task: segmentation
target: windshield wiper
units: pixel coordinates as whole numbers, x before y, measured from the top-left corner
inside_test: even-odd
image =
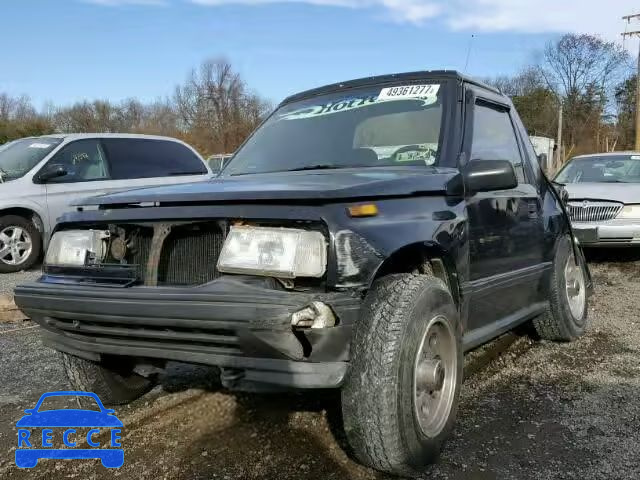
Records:
[[[332,164],[318,164],[314,165],[310,165],[301,167],[294,168],[285,171],[296,171],[315,170],[336,169],[347,168],[349,168],[345,166]]]
[[[1,168],[0,169],[0,183],[4,183],[5,182],[5,178],[9,176],[8,175],[6,171]]]
[[[169,176],[177,176],[196,175],[202,175],[206,174],[201,171],[175,171],[169,173]]]
[[[228,175],[235,176],[255,174],[267,174],[287,172],[314,170],[344,169],[351,168],[359,168],[366,167],[366,165],[351,165],[347,166],[343,165],[327,164],[319,164],[315,165],[310,165],[284,170],[278,170],[262,172],[250,172],[232,173]]]

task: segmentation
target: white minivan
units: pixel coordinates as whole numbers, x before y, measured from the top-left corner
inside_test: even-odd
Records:
[[[61,134],[19,139],[0,147],[0,273],[13,272],[30,268],[39,258],[59,217],[71,208],[70,204],[88,197],[132,188],[208,180],[212,174],[204,159],[190,146],[174,138],[132,134]]]

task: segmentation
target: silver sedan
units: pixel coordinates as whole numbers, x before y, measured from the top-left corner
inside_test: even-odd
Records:
[[[586,247],[597,246],[603,247],[634,246],[640,245],[640,153],[632,152],[614,152],[610,153],[577,156],[571,159],[557,175],[555,181],[564,185],[569,196],[568,209],[575,235],[581,244]]]

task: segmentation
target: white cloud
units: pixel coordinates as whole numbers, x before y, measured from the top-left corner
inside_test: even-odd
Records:
[[[530,33],[565,32],[594,33],[610,39],[621,39],[620,33],[626,28],[621,16],[640,12],[640,4],[635,0],[610,0],[606,2],[599,0],[474,0],[467,2],[459,2],[458,7],[467,6],[450,12],[446,22],[455,30],[473,30],[482,32],[509,31]],[[636,24],[635,30],[640,30],[640,24]]]
[[[534,0],[83,0],[92,3],[111,6],[130,4],[145,5],[163,5],[175,2],[188,2],[204,6],[216,6],[228,4],[253,5],[261,5],[279,3],[303,3],[342,8],[379,10],[393,21],[419,25],[435,20],[441,22],[454,31],[483,32],[549,33],[575,32],[594,33],[611,40],[621,40],[620,34],[626,26],[620,17],[633,13],[640,13],[640,5],[637,0]],[[629,29],[640,30],[640,21],[631,25]]]

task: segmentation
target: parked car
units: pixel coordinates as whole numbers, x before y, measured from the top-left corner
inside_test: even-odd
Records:
[[[233,154],[215,154],[207,157],[207,162],[212,172],[217,173],[223,170],[231,158]]]
[[[577,156],[571,159],[558,174],[555,180],[563,185],[569,196],[568,211],[571,218],[574,232],[581,244],[586,247],[620,247],[640,245],[640,152],[612,152],[607,153]]]
[[[140,135],[112,134],[70,134],[25,138],[0,146],[0,273],[12,272],[27,269],[37,261],[46,245],[57,218],[70,209],[70,203],[90,196],[139,187],[191,182],[210,178],[211,173],[204,161],[194,149],[182,142],[171,138]]]
[[[55,229],[40,280],[18,286],[14,294],[19,307],[42,327],[44,342],[62,352],[65,369],[75,388],[97,392],[106,403],[128,402],[152,387],[152,380],[134,373],[135,364],[148,363],[161,368],[168,359],[220,366],[223,386],[241,390],[272,385],[298,389],[341,388],[346,437],[359,460],[375,469],[402,475],[419,475],[425,465],[433,461],[453,428],[461,385],[464,353],[527,321],[547,340],[571,341],[581,336],[587,325],[587,301],[591,279],[581,251],[574,242],[556,190],[541,173],[535,153],[511,101],[495,89],[453,72],[419,72],[366,78],[327,86],[288,97],[243,145],[217,179],[204,183],[117,193],[83,202],[94,208],[65,215]]]

